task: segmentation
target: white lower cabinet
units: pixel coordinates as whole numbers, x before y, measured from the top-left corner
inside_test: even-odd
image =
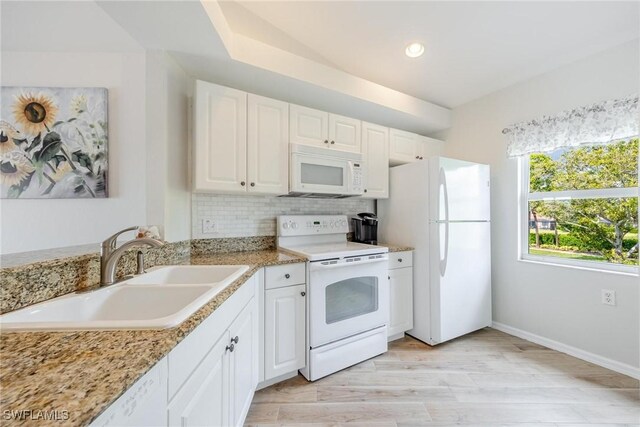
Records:
[[[306,284],[265,290],[265,337],[264,341],[265,349],[264,361],[265,365],[265,381],[300,369],[305,366],[305,332]]]
[[[412,252],[399,252],[389,254],[390,307],[390,319],[387,333],[389,337],[396,336],[405,332],[413,328],[413,281]]]
[[[232,294],[229,298],[177,345],[173,350],[128,390],[91,424],[97,426],[166,426],[242,426],[258,383],[259,352],[258,281],[255,275]]]
[[[230,394],[231,398],[230,407],[230,425],[242,425],[250,407],[254,392],[258,382],[258,363],[259,359],[258,346],[258,307],[252,300],[229,328],[230,336],[228,343],[230,347]]]
[[[229,333],[225,332],[218,340],[177,396],[173,399],[168,409],[168,426],[225,426],[232,425],[229,421],[229,392],[230,387],[229,366],[230,362],[228,353]]]
[[[228,329],[221,336],[169,405],[168,414],[168,426],[237,426],[242,425],[249,409],[257,383],[257,312],[257,306],[253,297]]]

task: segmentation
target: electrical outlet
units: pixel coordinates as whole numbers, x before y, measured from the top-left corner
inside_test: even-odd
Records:
[[[208,218],[210,219],[202,219],[202,233],[205,234],[214,234],[218,232],[218,227],[217,222],[216,222],[212,219]]]
[[[602,289],[602,304],[614,306],[616,305],[616,295],[614,290],[612,290]]]

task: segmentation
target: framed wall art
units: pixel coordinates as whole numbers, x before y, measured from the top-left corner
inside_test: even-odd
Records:
[[[108,196],[107,180],[108,164],[108,91],[104,88],[2,87],[0,97],[0,198],[28,198],[32,199],[51,198],[104,198]]]

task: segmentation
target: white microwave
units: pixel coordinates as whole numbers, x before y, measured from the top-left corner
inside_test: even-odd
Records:
[[[364,164],[361,153],[346,152],[332,149],[295,144],[290,144],[290,189],[289,196],[308,197],[333,197],[337,198],[359,196],[363,194],[363,174]]]

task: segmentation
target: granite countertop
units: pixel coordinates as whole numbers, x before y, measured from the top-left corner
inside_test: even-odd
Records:
[[[387,247],[390,253],[396,252],[413,251],[414,249],[413,247],[405,246],[394,245],[386,243],[378,243],[378,246],[382,246]]]
[[[211,265],[250,265],[249,270],[226,288],[179,326],[163,330],[79,331],[67,332],[25,332],[3,333],[0,340],[0,410],[68,411],[69,418],[55,425],[87,425],[146,373],[227,299],[258,270],[264,266],[303,262],[305,258],[273,250],[221,253],[194,256],[182,264]],[[16,424],[29,424],[30,420],[3,420],[1,425]]]

